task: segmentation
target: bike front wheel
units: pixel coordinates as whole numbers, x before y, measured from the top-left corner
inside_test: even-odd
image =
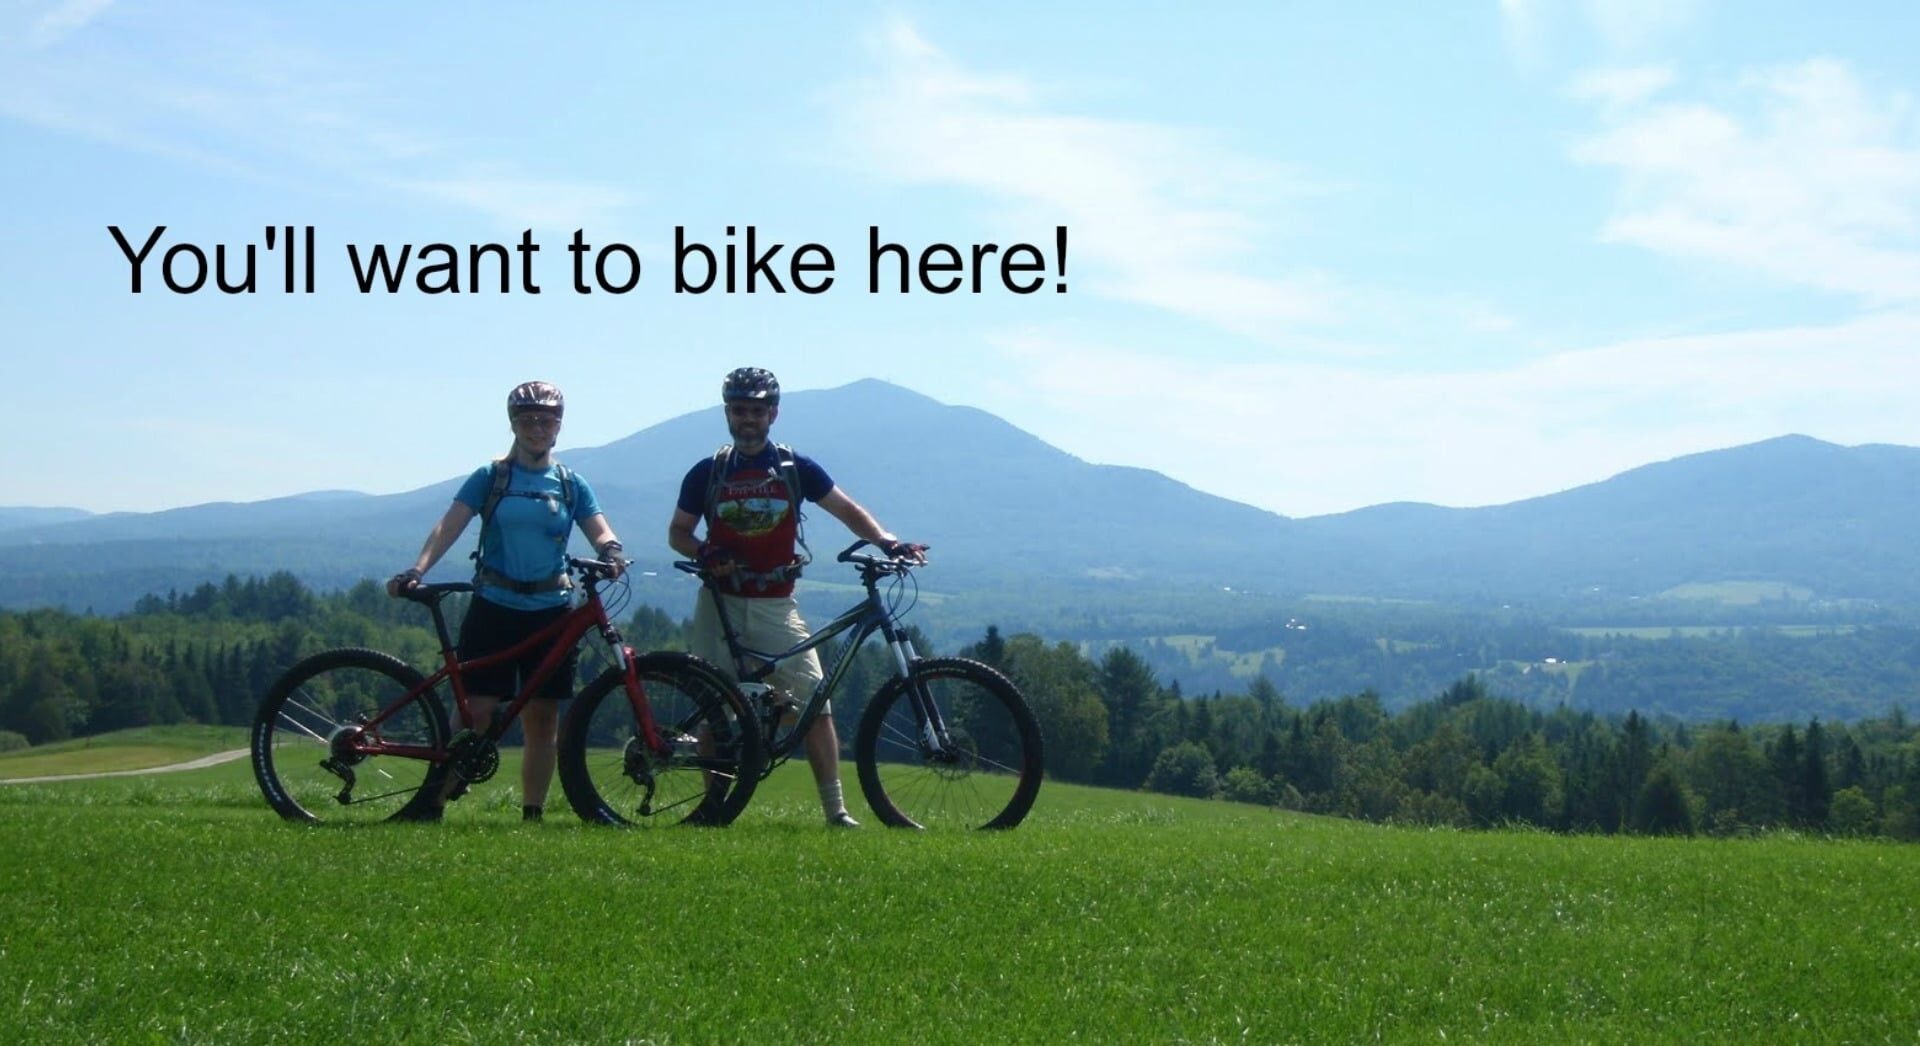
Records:
[[[731,823],[746,806],[759,782],[765,749],[755,716],[736,688],[712,666],[689,654],[651,653],[633,659],[640,693],[630,696],[620,665],[605,670],[574,699],[560,741],[559,768],[563,789],[575,813],[592,823],[631,827],[718,826]],[[649,740],[641,715],[650,715],[657,745]]]
[[[295,664],[275,682],[259,705],[252,731],[251,756],[257,783],[271,807],[287,820],[310,823],[351,823],[403,818],[422,812],[440,788],[445,766],[423,756],[365,753],[367,745],[405,746],[421,751],[443,752],[449,739],[443,706],[432,689],[415,691],[424,681],[420,673],[395,657],[368,649],[346,648],[318,653]]]
[[[863,794],[880,820],[893,827],[993,829],[1012,828],[1023,820],[1035,801],[1043,775],[1042,736],[1030,707],[1011,681],[985,664],[956,657],[916,661],[904,679],[895,679],[878,691],[861,719],[854,749]]]

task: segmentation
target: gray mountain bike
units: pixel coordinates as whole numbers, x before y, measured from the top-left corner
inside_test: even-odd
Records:
[[[768,755],[764,776],[798,750],[866,639],[878,631],[892,654],[893,677],[874,693],[859,721],[853,752],[863,794],[877,817],[890,827],[997,829],[1017,827],[1033,807],[1044,775],[1041,729],[1028,702],[1009,679],[986,664],[963,658],[918,657],[900,620],[912,605],[914,561],[860,553],[869,543],[860,540],[837,555],[838,561],[856,566],[865,597],[790,649],[768,652],[747,647],[727,615],[724,601],[715,600],[723,632],[741,679],[740,689],[757,709]],[[780,663],[845,635],[821,681],[797,711],[791,703],[798,695],[781,695],[764,684]],[[678,562],[676,568],[703,578],[710,599],[720,583],[696,563]],[[878,587],[883,579],[890,583],[884,596]]]

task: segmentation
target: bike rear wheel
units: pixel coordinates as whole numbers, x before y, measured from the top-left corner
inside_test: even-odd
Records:
[[[445,764],[418,757],[367,754],[354,750],[358,742],[375,741],[441,751],[448,743],[447,721],[441,702],[431,689],[406,697],[423,679],[419,672],[393,656],[367,649],[347,648],[322,652],[298,662],[276,681],[259,704],[252,732],[252,762],[256,780],[267,802],[286,820],[310,823],[359,823],[409,817],[422,812],[439,790]],[[391,713],[374,726],[368,723],[390,709]]]
[[[915,661],[906,678],[889,682],[873,698],[861,720],[854,748],[863,795],[882,822],[894,827],[991,829],[1012,828],[1021,822],[1034,804],[1044,772],[1041,728],[1024,698],[1007,678],[983,663],[957,658]],[[930,702],[945,724],[950,741],[945,750],[937,752],[929,740],[924,702]]]
[[[560,740],[559,767],[563,789],[574,811],[588,822],[626,827],[717,826],[731,823],[746,806],[759,782],[765,747],[753,712],[735,687],[711,665],[685,653],[652,653],[635,657],[634,666],[657,732],[670,751],[663,753],[649,747],[619,665],[604,671],[573,700]]]

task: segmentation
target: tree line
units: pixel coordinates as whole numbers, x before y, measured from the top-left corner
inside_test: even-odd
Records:
[[[1734,834],[1776,828],[1920,840],[1920,733],[1897,706],[1888,716],[1846,723],[1689,723],[1669,717],[1612,716],[1560,706],[1544,709],[1492,694],[1477,674],[1456,680],[1431,698],[1391,713],[1372,690],[1295,706],[1261,675],[1240,694],[1183,695],[1179,685],[1161,686],[1146,660],[1128,646],[1111,647],[1096,661],[1069,643],[1048,644],[1034,635],[1003,637],[992,628],[963,652],[1007,672],[1034,702],[1047,734],[1048,772],[1061,780],[1261,804],[1381,822],[1469,827],[1524,824],[1555,831],[1666,834]]]
[[[1078,645],[989,629],[958,653],[987,662],[1012,677],[1033,702],[1047,736],[1048,774],[1080,783],[1263,804],[1383,822],[1478,827],[1521,823],[1558,831],[1727,834],[1779,828],[1920,839],[1920,733],[1897,707],[1883,718],[1795,723],[1687,722],[1670,716],[1614,715],[1524,702],[1494,693],[1479,674],[1456,679],[1426,700],[1393,711],[1371,690],[1304,703],[1292,702],[1263,674],[1239,692],[1183,693],[1178,683],[1162,686],[1148,660],[1126,645],[1089,658]],[[300,657],[337,645],[372,646],[422,666],[436,662],[438,644],[420,607],[388,598],[375,581],[321,596],[286,572],[142,598],[130,614],[108,619],[51,610],[0,613],[0,750],[131,727],[182,722],[246,724],[272,679]],[[833,702],[845,738],[888,669],[880,650],[869,645]],[[638,649],[684,648],[684,623],[644,605],[622,622],[628,641]],[[582,657],[583,678],[600,670],[594,657]]]

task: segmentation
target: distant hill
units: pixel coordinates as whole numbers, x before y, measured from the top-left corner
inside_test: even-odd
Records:
[[[86,519],[94,514],[75,508],[53,507],[0,507],[0,531],[44,526]]]
[[[1846,448],[1798,434],[1636,468],[1600,483],[1506,505],[1469,510],[1398,503],[1299,521],[1302,534],[1339,545],[1345,563],[1374,565],[1372,572],[1350,571],[1338,587],[1399,596],[1445,599],[1651,597],[1689,582],[1776,581],[1802,587],[1821,599],[1859,598],[1911,603],[1920,592],[1920,449],[1880,444]]]
[[[831,390],[788,393],[774,436],[819,459],[841,484],[897,532],[935,545],[936,569],[923,574],[930,591],[965,594],[1014,611],[1043,613],[1046,605],[1068,600],[1080,608],[1125,607],[1136,616],[1178,593],[1250,592],[1278,598],[1310,594],[1447,601],[1496,606],[1507,601],[1618,601],[1654,597],[1685,584],[1778,581],[1818,599],[1920,604],[1920,544],[1913,540],[1920,502],[1920,449],[1892,446],[1842,447],[1797,435],[1645,466],[1601,482],[1513,504],[1471,510],[1394,503],[1331,516],[1291,519],[1208,494],[1147,470],[1087,463],[977,409],[948,405],[882,381],[866,380]],[[322,588],[385,575],[407,561],[462,477],[392,496],[326,492],[243,504],[217,503],[156,512],[92,516],[72,510],[0,509],[0,606],[56,605],[114,613],[147,591],[184,590],[210,578],[288,569]],[[658,592],[674,592],[663,535],[684,471],[726,439],[718,406],[662,422],[602,447],[566,449],[559,456],[592,480],[608,513]],[[828,514],[812,509],[807,530],[816,557],[825,561],[850,538]],[[462,573],[471,533],[436,576]],[[35,521],[23,512],[72,512]],[[837,581],[830,566],[811,576]]]

